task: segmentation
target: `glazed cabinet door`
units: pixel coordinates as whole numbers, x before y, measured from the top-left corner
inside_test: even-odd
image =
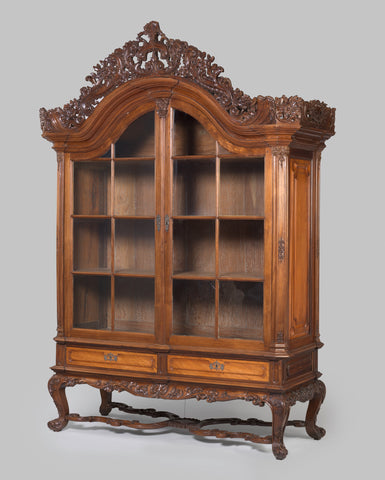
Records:
[[[166,264],[170,266],[170,271],[165,280],[168,333],[168,343],[175,344],[241,346],[243,342],[264,342],[264,159],[253,156],[233,154],[223,149],[196,119],[181,111],[171,110],[170,157],[166,162],[170,183],[167,188],[166,209],[170,218],[170,225],[167,239]]]
[[[73,237],[72,268],[69,278],[72,288],[67,289],[73,292],[72,305],[72,326],[74,335],[105,337],[117,336],[154,340],[159,313],[156,307],[161,301],[161,284],[154,279],[162,274],[157,270],[160,238],[157,204],[156,198],[159,193],[158,156],[156,150],[155,112],[149,112],[132,122],[103,157],[83,161],[72,161],[73,190],[72,195],[72,233]]]

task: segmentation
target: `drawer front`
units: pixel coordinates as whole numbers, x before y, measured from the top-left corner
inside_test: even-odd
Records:
[[[229,379],[250,381],[269,382],[269,362],[247,361],[227,359],[200,357],[190,357],[186,356],[168,355],[168,372],[171,374],[205,377],[210,377],[218,379]]]
[[[144,372],[157,373],[157,356],[153,354],[130,352],[114,351],[106,349],[105,350],[71,347],[67,347],[67,365],[89,366],[99,368],[106,368]]]

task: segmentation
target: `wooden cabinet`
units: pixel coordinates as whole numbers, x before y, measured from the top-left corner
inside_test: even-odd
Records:
[[[318,323],[319,203],[320,156],[326,139],[334,134],[334,110],[315,100],[308,102],[298,97],[249,97],[233,87],[210,56],[178,40],[170,40],[162,33],[157,22],[149,22],[139,36],[101,62],[88,78],[92,85],[82,89],[80,97],[61,108],[40,111],[43,136],[53,143],[58,159],[57,256],[58,329],[56,366],[48,387],[60,414],[48,426],[57,432],[71,421],[95,421],[95,417],[80,417],[69,412],[64,388],[82,383],[99,388],[102,400],[98,421],[137,428],[157,428],[171,425],[190,430],[193,434],[243,438],[258,443],[270,443],[277,459],[287,455],[282,436],[286,425],[305,427],[310,436],[319,440],[325,432],[314,423],[325,393],[317,365],[317,350],[321,346]],[[109,418],[112,407],[131,413],[138,411],[111,401],[113,389],[147,397],[171,399],[204,399],[210,402],[243,399],[257,405],[268,404],[272,410],[272,434],[266,436],[206,428],[219,420],[193,421],[167,414],[165,421],[149,424]],[[297,401],[310,401],[305,421],[288,421],[289,409]],[[152,409],[140,412],[156,418]],[[267,425],[253,418],[252,425]]]

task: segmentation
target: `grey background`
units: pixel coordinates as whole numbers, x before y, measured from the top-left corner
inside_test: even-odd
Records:
[[[345,478],[361,478],[367,471],[371,478],[380,478],[375,471],[381,461],[383,383],[381,347],[384,335],[383,291],[384,287],[384,183],[383,14],[380,1],[235,1],[113,1],[37,1],[3,2],[1,20],[2,97],[1,102],[1,280],[1,468],[8,478],[80,478],[82,474],[94,479],[122,476],[134,478],[257,478],[320,478],[341,475]],[[329,392],[318,419],[327,430],[327,436],[318,443],[306,437],[303,432],[289,427],[285,441],[290,453],[285,462],[275,462],[270,446],[254,446],[241,442],[199,439],[180,433],[143,434],[100,426],[72,425],[59,434],[49,431],[45,424],[57,414],[46,388],[50,365],[54,364],[55,306],[55,247],[56,159],[49,143],[41,139],[37,108],[61,106],[77,95],[93,65],[136,35],[149,20],[158,20],[167,36],[182,39],[215,56],[235,85],[251,95],[299,95],[306,99],[318,98],[337,108],[336,136],[329,141],[322,160],[320,317],[323,348],[320,353],[320,367]],[[213,405],[203,403],[155,401],[120,395],[132,404],[168,408],[189,416],[236,415],[269,417],[270,411],[237,402]],[[72,410],[87,414],[95,413],[100,399],[96,390],[83,386],[68,390]],[[305,414],[301,404],[296,410],[297,415]]]

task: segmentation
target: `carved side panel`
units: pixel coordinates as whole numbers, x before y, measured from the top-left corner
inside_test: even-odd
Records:
[[[289,335],[291,339],[305,336],[310,333],[310,304],[309,300],[310,290],[310,243],[311,221],[311,162],[306,160],[290,159],[290,305],[289,328]]]

